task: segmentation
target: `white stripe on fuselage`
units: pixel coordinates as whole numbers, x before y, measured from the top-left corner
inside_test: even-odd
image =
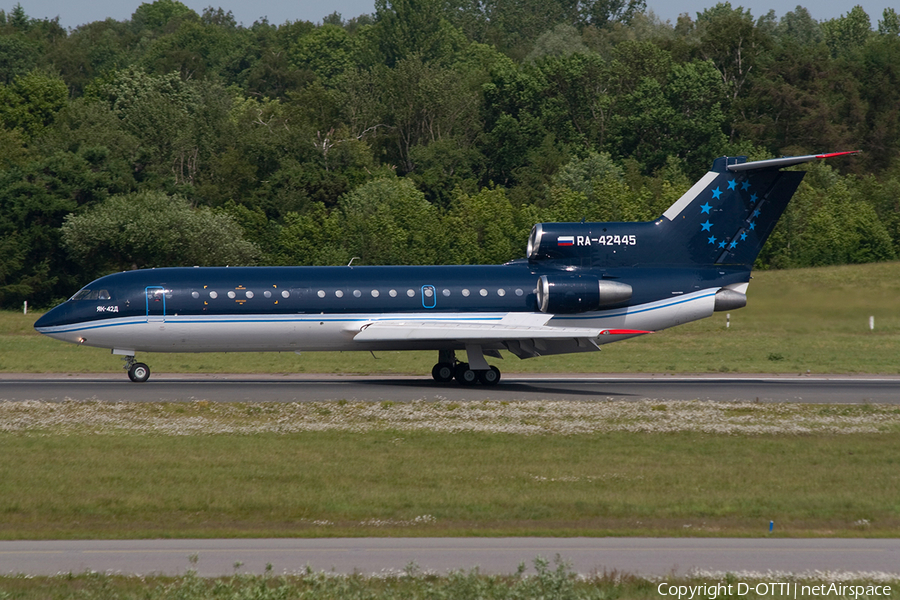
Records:
[[[174,315],[163,317],[118,317],[60,326],[39,328],[38,332],[57,339],[90,346],[146,352],[226,352],[370,350],[426,349],[430,345],[421,342],[405,345],[394,342],[382,345],[356,342],[353,338],[365,324],[383,320],[476,323],[496,325],[509,313],[477,313],[417,312],[419,313],[341,314]],[[548,322],[546,327],[582,328],[586,330],[609,329],[631,329],[656,331],[712,315],[717,287],[663,300],[623,308],[572,315],[556,315]],[[439,349],[447,342],[433,346]]]

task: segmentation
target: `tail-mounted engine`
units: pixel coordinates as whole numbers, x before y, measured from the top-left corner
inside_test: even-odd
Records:
[[[544,275],[539,278],[537,288],[537,301],[540,310],[545,313],[564,314],[578,313],[596,310],[629,301],[632,295],[632,286],[620,282],[600,279],[597,277],[585,275],[564,275]]]
[[[590,234],[589,228],[580,223],[542,223],[534,226],[528,240],[527,251],[527,258],[531,261],[563,260],[574,263],[581,260],[582,256],[589,256],[589,247],[584,244],[586,237],[589,241]]]

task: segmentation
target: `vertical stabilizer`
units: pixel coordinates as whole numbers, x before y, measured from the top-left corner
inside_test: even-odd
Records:
[[[734,264],[752,266],[759,253],[804,177],[804,172],[783,172],[781,168],[814,160],[855,153],[855,152],[799,156],[746,163],[746,157],[723,157],[716,159],[710,171],[664,213],[661,224],[666,238],[685,242],[683,261],[695,264]],[[678,249],[672,248],[673,253],[679,254]]]
[[[534,226],[528,245],[528,260],[535,262],[544,262],[566,268],[577,267],[608,268],[626,266],[681,266],[736,265],[750,268],[805,175],[803,171],[781,171],[782,168],[814,160],[855,153],[846,152],[746,162],[746,157],[722,157],[715,160],[711,169],[657,220],[644,223],[545,223]]]

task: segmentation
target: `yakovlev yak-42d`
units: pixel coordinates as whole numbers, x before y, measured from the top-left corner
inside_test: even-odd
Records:
[[[438,382],[497,384],[501,373],[484,359],[505,350],[521,358],[598,350],[602,345],[711,316],[713,312],[744,307],[753,262],[805,174],[781,168],[855,151],[747,162],[745,157],[724,157],[657,220],[637,223],[547,223],[535,225],[528,241],[526,258],[495,266],[404,266],[161,268],[123,272],[99,278],[41,317],[34,326],[40,333],[68,342],[111,349],[124,357],[130,379],[145,382],[151,372],[146,364],[134,361],[137,352],[204,352],[436,350],[439,358],[431,373]],[[465,349],[467,362],[457,361],[456,352]]]

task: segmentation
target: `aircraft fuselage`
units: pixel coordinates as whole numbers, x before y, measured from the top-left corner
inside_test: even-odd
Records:
[[[743,267],[689,268],[629,268],[565,271],[519,261],[499,266],[277,267],[169,268],[123,272],[100,278],[85,288],[86,292],[50,311],[36,325],[41,332],[55,338],[84,345],[111,348],[120,353],[157,352],[463,349],[466,343],[452,340],[355,340],[362,327],[375,322],[400,321],[482,324],[498,323],[512,313],[541,315],[537,303],[537,286],[540,275],[592,274],[612,280],[625,279],[634,289],[631,300],[598,311],[552,316],[546,326],[604,329],[657,330],[711,315],[717,289],[749,281],[749,270]],[[503,348],[499,339],[484,348]],[[623,339],[618,335],[601,341]]]

